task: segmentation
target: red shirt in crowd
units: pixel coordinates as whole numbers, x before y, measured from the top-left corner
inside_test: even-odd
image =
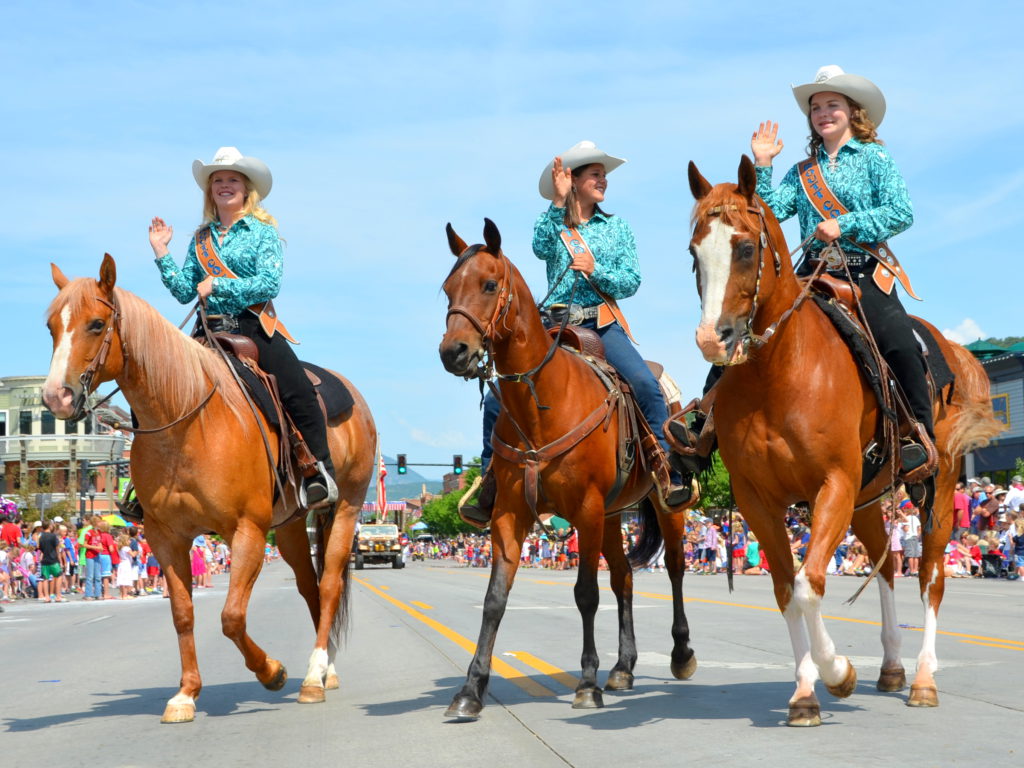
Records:
[[[970,498],[966,493],[960,492],[955,492],[953,505],[954,509],[955,527],[964,528],[970,528]]]
[[[93,528],[85,532],[84,542],[86,546],[85,552],[87,559],[95,559],[100,553],[94,549],[90,549],[89,547],[102,546],[101,533],[98,529]]]
[[[0,539],[13,547],[17,547],[20,537],[20,528],[16,523],[6,522],[0,526]]]

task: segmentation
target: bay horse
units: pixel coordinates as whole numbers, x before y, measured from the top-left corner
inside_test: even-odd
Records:
[[[684,514],[669,514],[662,509],[651,477],[640,473],[638,459],[629,478],[611,500],[607,498],[617,482],[618,419],[602,418],[586,435],[580,425],[608,412],[609,391],[582,357],[556,346],[547,362],[531,375],[532,385],[500,376],[534,370],[553,346],[524,278],[502,251],[499,229],[485,218],[484,245],[468,246],[448,224],[449,249],[457,259],[442,287],[449,300],[445,332],[438,351],[446,371],[471,379],[488,354],[499,374],[502,409],[494,430],[496,448],[492,462],[497,488],[491,527],[493,557],[478,643],[464,683],[445,713],[448,718],[477,719],[482,711],[496,635],[519,564],[523,541],[541,514],[552,511],[568,520],[579,532],[579,561],[574,596],[583,621],[582,675],[575,691],[573,708],[603,707],[602,689],[597,684],[598,657],[594,637],[594,621],[599,601],[597,574],[601,553],[606,557],[618,609],[618,659],[608,675],[606,690],[631,690],[637,654],[632,618],[632,571],[624,550],[618,512],[641,501],[643,532],[629,559],[642,564],[655,554],[664,534],[666,567],[672,584],[673,606],[671,672],[677,679],[689,679],[696,668],[682,596]],[[567,451],[541,451],[524,459],[534,464],[537,474],[498,450],[499,442],[528,449],[548,447],[557,440]],[[536,515],[527,499],[532,483],[537,500]]]
[[[884,469],[877,478],[862,489],[862,451],[874,434],[881,413],[872,391],[831,322],[813,301],[798,302],[801,290],[778,220],[756,193],[756,177],[752,162],[744,155],[738,169],[738,183],[711,185],[690,162],[689,183],[696,201],[690,246],[702,308],[697,341],[707,361],[726,367],[718,384],[714,408],[720,454],[729,472],[739,510],[757,536],[770,564],[776,602],[786,622],[796,662],[796,690],[789,702],[788,725],[820,725],[820,706],[813,689],[819,674],[832,695],[848,697],[856,685],[856,672],[847,657],[838,655],[820,614],[827,564],[851,524],[874,563],[882,562],[878,584],[881,598],[883,659],[877,689],[898,692],[906,683],[893,595],[893,568],[880,500],[893,473]],[[938,706],[935,682],[937,617],[944,590],[944,551],[952,530],[953,492],[964,452],[983,445],[1003,428],[992,416],[987,377],[971,354],[926,324],[956,378],[949,402],[935,402],[935,437],[940,459],[935,485],[934,515],[925,520],[919,582],[924,611],[923,643],[908,701],[909,706]],[[810,505],[811,533],[802,565],[796,571],[784,520],[787,506],[804,501]]]
[[[43,395],[44,404],[60,419],[80,417],[90,390],[102,382],[117,381],[140,424],[131,451],[131,475],[145,515],[146,536],[164,572],[181,660],[180,689],[167,703],[161,722],[192,722],[201,682],[195,649],[190,547],[195,536],[213,531],[223,536],[233,551],[230,581],[221,617],[223,633],[239,647],[246,665],[267,689],[280,690],[288,677],[284,668],[246,634],[247,604],[264,559],[264,547],[274,511],[274,474],[254,415],[220,355],[182,333],[145,301],[116,285],[115,261],[105,254],[97,278],[68,279],[55,264],[50,267],[59,292],[46,314],[54,351]],[[352,410],[328,422],[327,430],[340,498],[335,508],[316,515],[317,564],[314,570],[304,514],[276,528],[278,549],[295,573],[297,589],[308,606],[317,636],[298,698],[301,703],[323,701],[325,688],[339,687],[334,661],[348,612],[347,569],[356,519],[373,472],[376,433],[373,419],[362,396],[346,381],[355,401]],[[264,419],[263,426],[277,451],[276,438]]]

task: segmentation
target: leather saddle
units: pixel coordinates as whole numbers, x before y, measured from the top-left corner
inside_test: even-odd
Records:
[[[607,361],[603,342],[595,330],[568,323],[562,331],[559,343],[563,348],[578,355],[590,365],[609,391],[616,387],[623,395],[623,407],[619,408],[618,472],[616,482],[605,501],[610,503],[626,483],[638,460],[643,474],[652,473],[663,490],[670,486],[670,469],[666,455],[650,427],[629,384]],[[678,388],[658,362],[645,361],[661,387],[670,411],[678,410]],[[559,326],[547,329],[552,339],[558,337]]]

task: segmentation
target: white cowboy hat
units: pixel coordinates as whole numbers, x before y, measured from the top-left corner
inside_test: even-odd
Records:
[[[265,199],[269,195],[272,185],[272,178],[271,173],[267,165],[257,158],[243,156],[236,147],[223,147],[218,150],[210,164],[206,164],[198,159],[194,160],[192,167],[193,175],[201,189],[205,190],[210,174],[220,170],[234,170],[245,175],[252,183],[261,198]]]
[[[794,97],[805,115],[810,113],[810,97],[819,92],[837,92],[858,102],[865,110],[869,119],[877,126],[881,123],[886,111],[886,102],[881,90],[872,82],[863,77],[845,73],[838,65],[826,65],[819,69],[813,82],[792,87]]]
[[[627,161],[624,159],[611,156],[596,147],[592,141],[581,141],[560,155],[564,167],[575,169],[594,163],[600,163],[604,166],[606,175]],[[539,180],[539,191],[542,197],[549,200],[554,198],[554,188],[552,178],[552,171],[554,164],[554,159],[546,165]]]

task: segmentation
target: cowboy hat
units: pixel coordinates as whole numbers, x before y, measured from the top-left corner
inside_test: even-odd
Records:
[[[809,100],[814,94],[822,92],[836,92],[854,100],[864,108],[869,119],[877,126],[881,123],[886,111],[886,102],[881,90],[872,82],[863,77],[845,73],[838,65],[826,65],[819,69],[813,82],[792,87],[794,96],[799,106],[805,115],[809,114],[810,108]]]
[[[272,185],[272,178],[271,173],[267,165],[257,158],[243,156],[236,147],[223,147],[218,150],[210,164],[206,164],[198,159],[194,160],[192,167],[193,175],[201,189],[205,191],[210,175],[219,170],[234,170],[245,175],[252,183],[260,197],[265,199],[269,195]]]
[[[581,141],[560,155],[564,167],[575,169],[594,163],[599,163],[603,165],[607,174],[628,161],[624,159],[611,156],[596,147],[592,141]],[[542,197],[549,200],[554,198],[554,187],[552,177],[552,171],[554,164],[554,159],[546,165],[539,180],[539,191]]]

